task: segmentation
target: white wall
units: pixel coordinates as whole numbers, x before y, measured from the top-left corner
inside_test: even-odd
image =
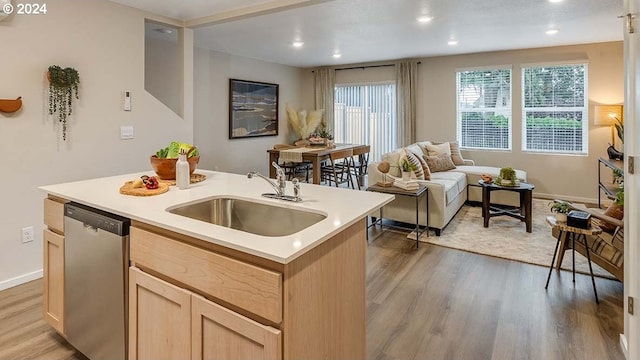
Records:
[[[593,44],[447,56],[420,59],[417,114],[417,140],[448,141],[456,138],[456,69],[496,65],[513,65],[513,150],[506,152],[484,151],[462,151],[465,157],[475,160],[476,164],[501,167],[510,166],[528,171],[528,180],[536,185],[535,195],[555,197],[592,202],[597,200],[597,157],[606,156],[607,144],[610,140],[610,128],[594,127],[592,119],[594,106],[600,104],[618,104],[623,102],[624,85],[623,62],[623,42],[610,42]],[[581,60],[588,61],[589,131],[589,156],[544,155],[521,152],[521,83],[520,76],[522,64]],[[357,83],[395,80],[395,72],[393,67],[373,68],[336,71],[336,83]],[[305,88],[313,85],[313,77],[310,69],[305,69],[303,81]],[[305,101],[312,101],[312,95],[305,94]],[[343,67],[363,65],[356,64]]]
[[[43,185],[145,170],[151,170],[148,157],[174,139],[192,141],[193,131],[192,119],[183,120],[144,91],[144,12],[102,0],[49,0],[47,15],[14,15],[0,23],[0,57],[2,64],[0,71],[0,98],[23,97],[23,109],[13,114],[0,113],[0,153],[4,154],[0,189],[3,205],[0,211],[0,289],[37,275],[42,268],[43,193],[36,188]],[[62,142],[56,131],[58,122],[47,117],[47,85],[45,74],[48,67],[53,64],[75,67],[81,76],[80,99],[74,107],[66,142]],[[119,141],[119,128],[122,124],[135,126],[135,140]],[[21,244],[21,227],[35,226],[35,242]],[[122,109],[124,90],[132,91],[133,111],[125,113]],[[94,189],[119,195],[118,189]]]
[[[285,109],[286,104],[296,108],[302,107],[301,69],[197,48],[194,53],[194,142],[199,148],[202,155],[199,163],[206,168],[235,173],[246,173],[250,171],[257,171],[268,175],[268,151],[275,143],[289,143],[293,141],[293,135],[288,124]],[[235,139],[229,139],[229,78],[279,84],[279,119],[278,136],[270,136]]]

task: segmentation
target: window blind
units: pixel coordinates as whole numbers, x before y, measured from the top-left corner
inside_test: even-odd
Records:
[[[379,161],[382,154],[396,149],[397,140],[396,87],[394,83],[385,83],[383,84],[346,85],[339,85],[335,87],[334,100],[334,142],[339,143],[345,143],[366,144],[371,146],[370,161]]]
[[[512,141],[511,132],[511,91],[512,85],[510,68],[497,68],[493,69],[482,69],[457,71],[457,138],[463,148],[475,149],[510,150]]]
[[[523,115],[524,123],[522,128],[523,136],[522,151],[574,154],[588,154],[587,75],[587,64],[582,64],[569,64],[523,67],[522,71],[523,83]]]

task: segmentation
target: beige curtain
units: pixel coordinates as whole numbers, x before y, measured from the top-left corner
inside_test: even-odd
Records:
[[[417,61],[401,61],[396,64],[397,113],[398,129],[398,146],[405,146],[416,142],[416,99],[418,75],[417,74]]]
[[[319,68],[314,71],[315,89],[315,109],[324,109],[323,120],[328,130],[333,134],[334,125],[333,121],[334,117],[334,98],[335,76],[335,70],[330,68]]]

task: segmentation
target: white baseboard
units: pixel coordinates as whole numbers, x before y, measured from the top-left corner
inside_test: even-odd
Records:
[[[534,198],[550,199],[551,200],[555,199],[559,199],[571,202],[582,203],[593,204],[597,204],[597,198],[592,198],[576,197],[563,195],[553,194],[539,193],[534,190],[533,195]],[[609,201],[606,197],[602,203]]]
[[[43,277],[43,270],[38,270],[33,272],[25,274],[6,280],[0,282],[0,291],[19,285],[23,284],[36,279]]]
[[[621,349],[625,357],[625,359],[627,359],[629,358],[628,353],[628,346],[626,338],[624,334],[620,334],[620,343]]]

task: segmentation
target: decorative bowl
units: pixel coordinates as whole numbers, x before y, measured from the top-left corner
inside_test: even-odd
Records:
[[[151,166],[159,178],[163,180],[176,180],[176,166],[177,158],[165,159],[161,158],[157,158],[156,154],[150,157]],[[187,159],[189,164],[190,174],[192,174],[195,170],[199,161],[199,156],[194,156]]]

